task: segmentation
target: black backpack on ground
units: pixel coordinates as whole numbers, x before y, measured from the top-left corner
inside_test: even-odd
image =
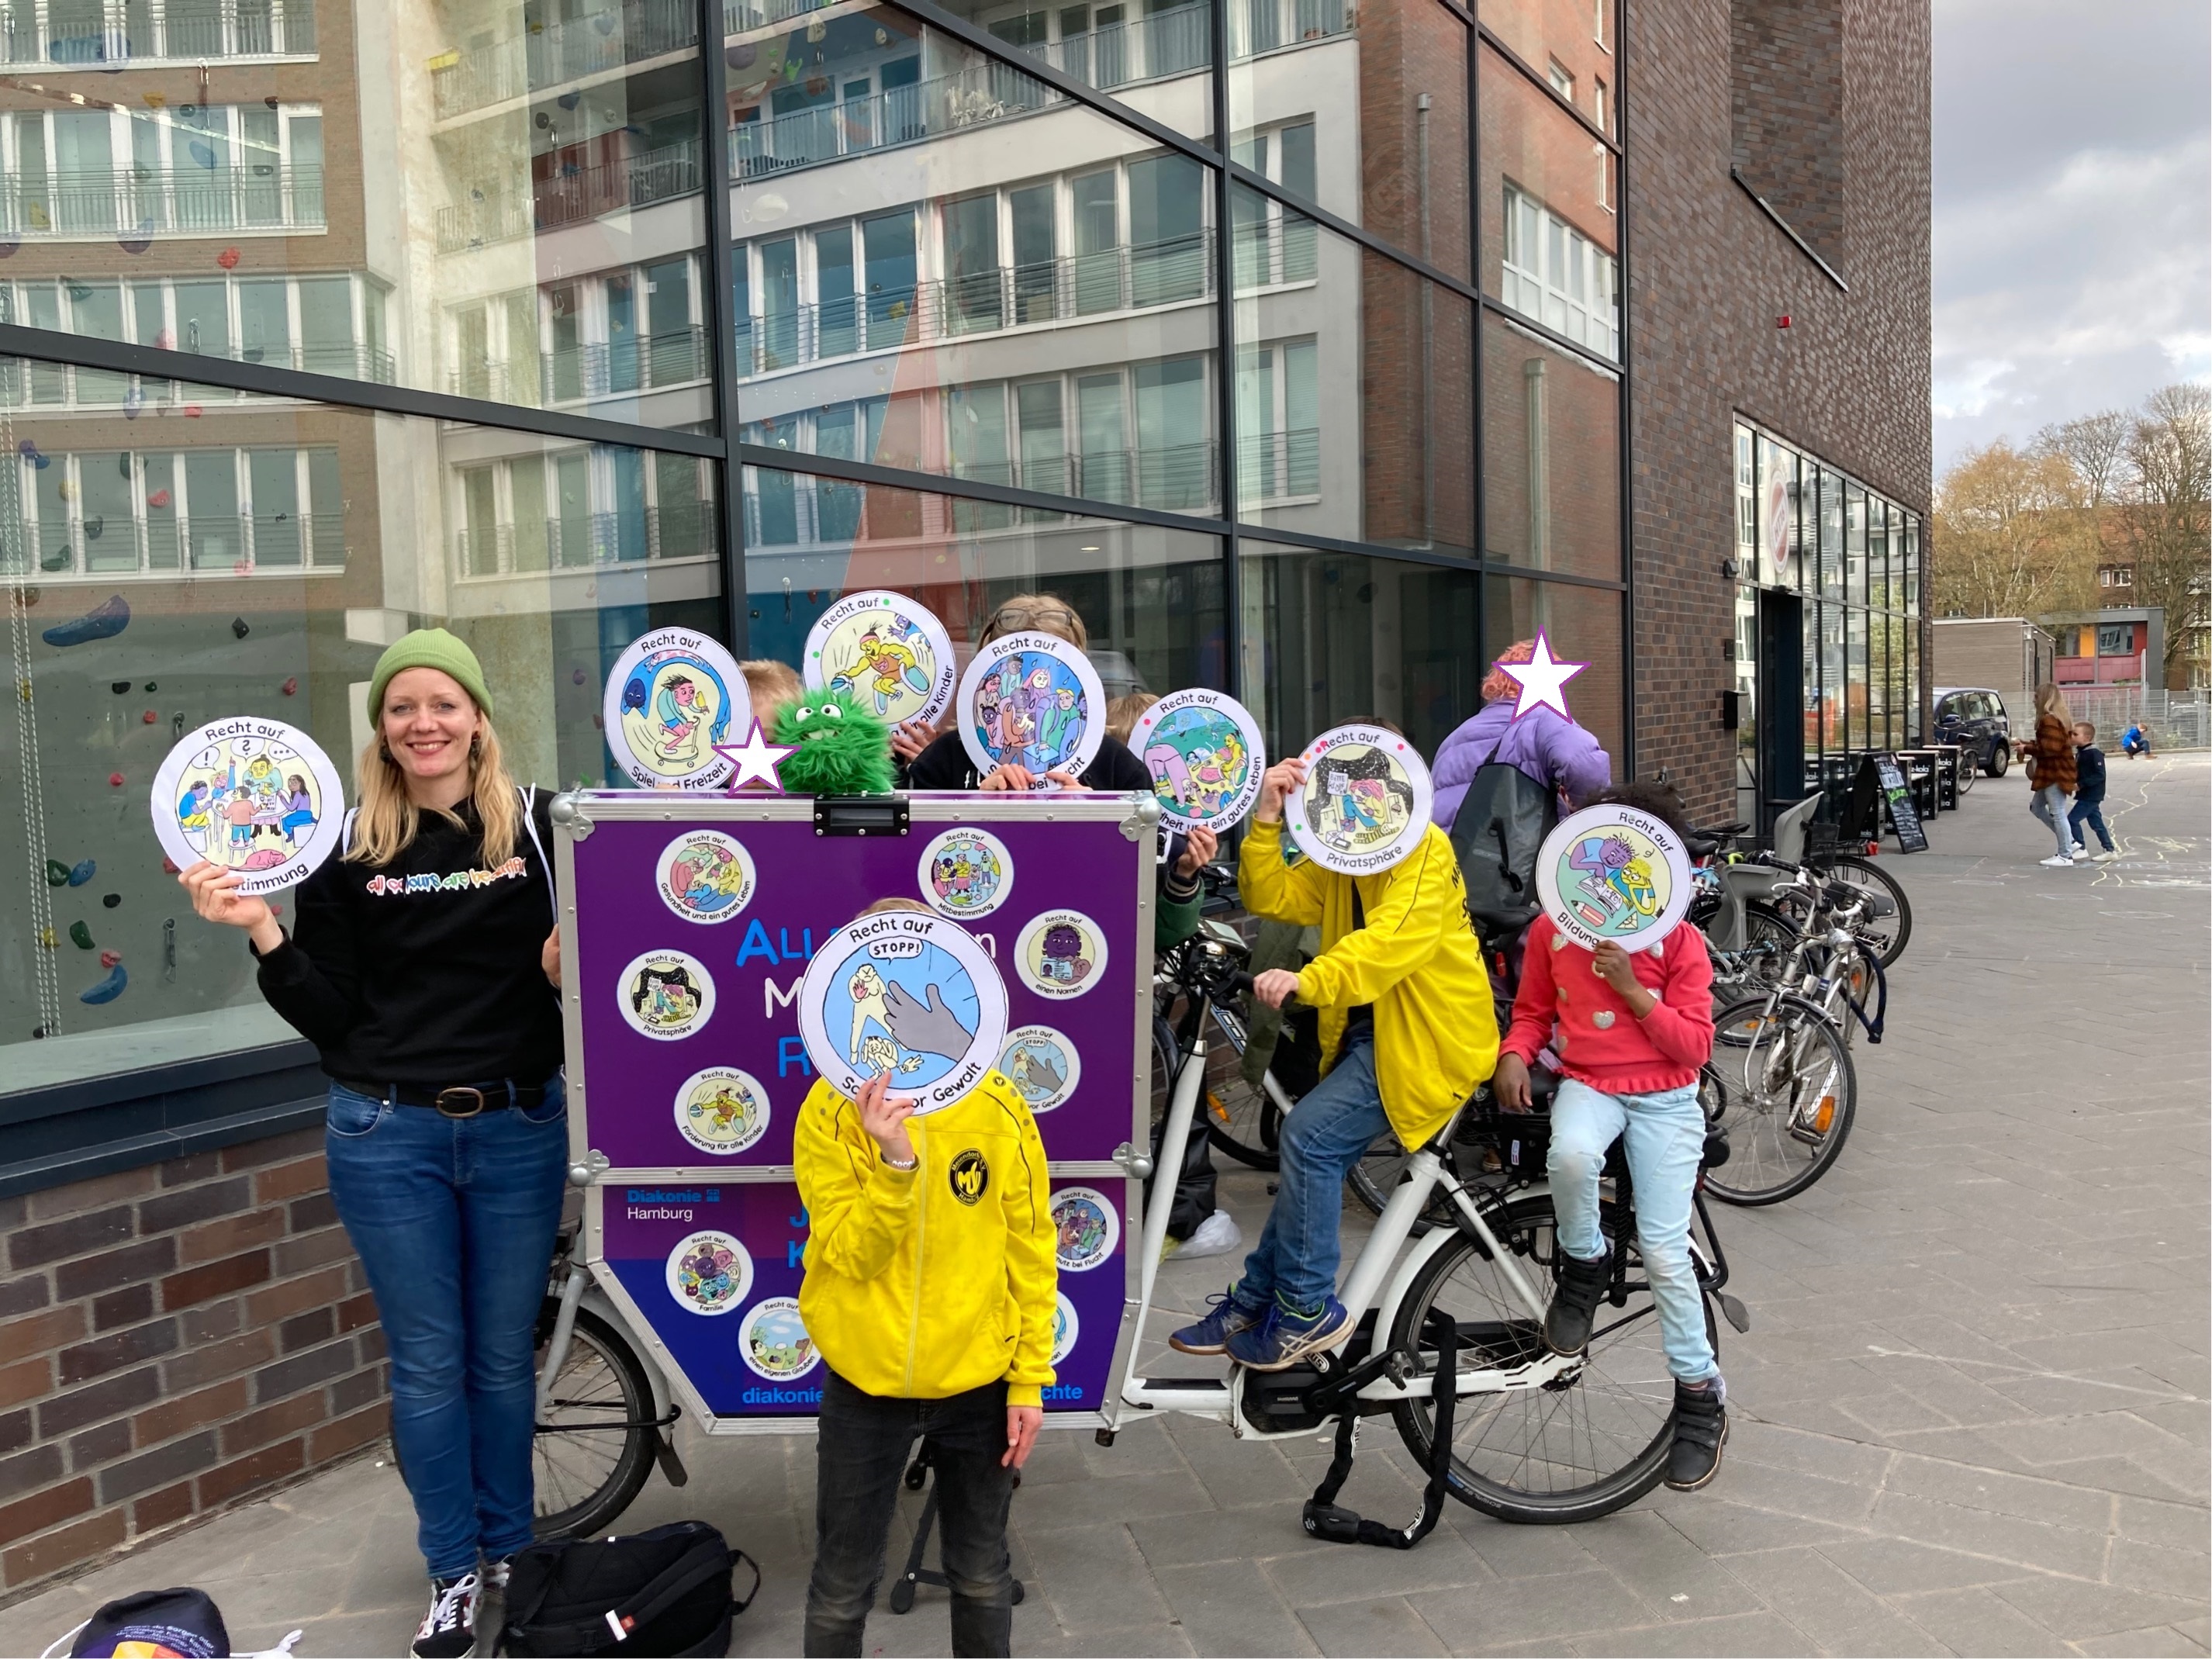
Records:
[[[629,1659],[676,1659],[679,1656],[722,1656],[729,1650],[733,1615],[748,1606],[759,1589],[759,1568],[743,1552],[732,1550],[718,1530],[702,1522],[680,1522],[630,1536],[532,1545],[513,1557],[501,1641],[502,1652],[514,1656],[564,1656],[571,1659],[618,1654]],[[753,1584],[741,1601],[732,1592],[733,1569],[741,1561],[753,1571]]]

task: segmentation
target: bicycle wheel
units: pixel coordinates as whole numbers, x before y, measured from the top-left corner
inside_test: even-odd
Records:
[[[653,1397],[643,1366],[626,1337],[592,1311],[579,1310],[570,1343],[534,1439],[535,1536],[543,1540],[599,1534],[629,1505],[647,1478],[654,1459]],[[559,1310],[559,1297],[548,1295],[538,1319],[538,1356],[542,1365]]]
[[[1721,1120],[1731,1146],[1729,1162],[1706,1176],[1706,1188],[1723,1201],[1748,1207],[1776,1203],[1802,1191],[1818,1180],[1839,1154],[1855,1117],[1856,1072],[1843,1036],[1818,1006],[1799,997],[1738,1002],[1717,1017],[1716,1048],[1711,1070],[1724,1096]]]
[[[1523,1392],[1462,1395],[1456,1404],[1449,1490],[1462,1501],[1502,1521],[1544,1524],[1575,1523],[1609,1514],[1649,1492],[1662,1478],[1671,1437],[1674,1385],[1662,1352],[1655,1304],[1637,1256],[1632,1217],[1610,1201],[1601,1206],[1601,1224],[1614,1249],[1628,1251],[1624,1304],[1601,1304],[1583,1365],[1542,1389]],[[1524,1364],[1546,1352],[1540,1322],[1523,1307],[1497,1265],[1474,1241],[1459,1236],[1424,1264],[1399,1311],[1389,1340],[1421,1354],[1425,1370],[1434,1371],[1433,1349],[1416,1344],[1432,1306],[1448,1311],[1459,1326],[1462,1373]],[[1494,1233],[1540,1294],[1552,1289],[1558,1257],[1552,1200],[1537,1194],[1517,1199],[1488,1218]],[[1419,1467],[1426,1468],[1433,1441],[1434,1408],[1424,1399],[1392,1407],[1403,1443]],[[1710,1340],[1717,1338],[1708,1305],[1705,1315]]]
[[[1826,872],[1832,879],[1883,892],[1894,904],[1894,915],[1868,917],[1858,925],[1858,931],[1875,947],[1882,967],[1887,970],[1900,957],[1911,933],[1911,909],[1904,889],[1895,878],[1874,860],[1855,855],[1838,855]]]

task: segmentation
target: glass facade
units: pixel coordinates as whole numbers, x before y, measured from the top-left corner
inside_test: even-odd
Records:
[[[1776,805],[1820,788],[1840,799],[1868,752],[1916,747],[1922,742],[1920,517],[1764,431],[1741,422],[1735,429],[1736,624],[1730,647],[1736,688],[1738,816],[1755,826],[1768,822]],[[1785,712],[1793,702],[1801,713],[1793,723]]]
[[[605,780],[599,690],[614,655],[647,627],[679,622],[792,663],[814,617],[847,590],[889,585],[920,596],[965,645],[1006,593],[1044,587],[1078,606],[1109,690],[1218,685],[1246,699],[1281,750],[1351,714],[1390,718],[1429,749],[1471,711],[1494,652],[1540,628],[1589,668],[1571,692],[1578,715],[1626,763],[1618,39],[1611,7],[1483,0],[1481,31],[1442,0],[950,1],[922,15],[882,0],[486,0],[399,10],[385,0],[113,0],[106,8],[18,0],[0,12],[0,547],[19,719],[0,726],[0,867],[22,873],[0,903],[8,1091],[161,1066],[283,1041],[235,946],[193,923],[146,830],[145,790],[175,734],[223,714],[270,714],[307,728],[345,769],[368,738],[361,700],[377,653],[411,626],[451,626],[483,657],[517,775],[550,786]],[[1840,620],[1807,636],[1814,686],[1859,684],[1807,715],[1820,755],[1895,717],[1917,681],[1892,621],[1917,526],[1838,479],[1832,580],[1820,525],[1792,526],[1792,586]],[[128,969],[122,996],[87,1004],[106,951]],[[119,632],[66,626],[93,611],[130,618]]]

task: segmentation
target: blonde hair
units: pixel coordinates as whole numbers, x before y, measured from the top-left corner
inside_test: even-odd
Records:
[[[804,696],[805,687],[799,674],[787,664],[774,659],[745,659],[738,665],[746,681],[749,695],[756,700],[766,696],[777,705]]]
[[[1107,730],[1109,734],[1125,744],[1128,743],[1136,722],[1148,708],[1159,701],[1158,695],[1139,691],[1111,699],[1107,705]]]
[[[404,774],[386,745],[380,709],[377,731],[361,751],[356,763],[357,810],[348,860],[375,866],[388,866],[410,846],[417,833],[422,811],[407,795]],[[495,869],[513,856],[522,828],[517,786],[504,765],[498,740],[489,717],[477,709],[481,727],[471,744],[471,799],[481,828],[483,855],[486,865]],[[464,823],[456,812],[429,808],[459,826]]]
[[[852,920],[856,921],[867,917],[888,913],[913,912],[926,915],[936,914],[927,905],[916,899],[900,896],[893,896],[878,900],[866,907]]]
[[[1055,593],[1027,592],[1011,595],[998,604],[977,642],[983,646],[1009,632],[1031,632],[1047,634],[1066,641],[1083,652],[1088,649],[1087,628],[1075,605]],[[1026,611],[1033,613],[1032,618],[1002,629],[999,620],[1008,611]]]
[[[2069,728],[2075,723],[2070,709],[2059,687],[2052,683],[2044,683],[2037,687],[2034,696],[2034,704],[2039,720],[2047,716],[2054,716]]]

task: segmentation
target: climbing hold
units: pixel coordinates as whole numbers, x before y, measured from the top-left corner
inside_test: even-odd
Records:
[[[143,688],[146,692],[152,693],[157,690],[157,684],[154,682],[147,682]]]
[[[90,285],[64,276],[63,280],[71,301],[77,303],[82,303],[91,299],[94,290]]]
[[[595,729],[605,730],[605,723],[603,714],[594,714],[592,717],[592,723]]]
[[[21,239],[19,233],[9,231],[0,234],[0,258],[10,258],[20,249]]]
[[[34,440],[25,438],[17,444],[17,451],[20,456],[26,459],[34,459],[40,453]]]
[[[166,874],[175,875],[180,873],[179,867],[170,860],[165,856],[162,860],[162,866]]]
[[[33,1029],[31,1035],[33,1040],[40,1040],[46,1037],[46,1028],[42,1025]]]
[[[119,696],[127,694],[131,688],[131,682],[125,680],[111,683],[111,690],[113,694]]]
[[[73,562],[73,555],[70,550],[65,544],[49,555],[42,556],[40,564],[42,569],[48,572],[58,572],[70,567]]]
[[[283,694],[287,696],[292,696],[297,693],[298,683],[296,677],[286,678],[281,688]]]
[[[73,887],[82,886],[90,882],[96,872],[96,862],[91,857],[81,860],[70,869],[67,878],[67,884]]]
[[[112,950],[100,951],[100,960],[103,967],[113,969],[118,966],[121,962],[120,953]]]
[[[74,500],[76,494],[76,486],[64,479],[57,488],[57,494],[59,500],[65,502]]]
[[[60,887],[69,884],[70,871],[69,866],[56,859],[48,858],[46,862],[45,874],[47,884],[53,887]]]
[[[104,514],[84,520],[82,524],[83,534],[88,541],[99,540],[104,533]]]
[[[125,775],[119,771],[110,773],[108,781],[111,787],[119,787],[125,783]]]
[[[151,709],[144,710],[142,718],[142,723],[147,725],[157,724],[159,716],[157,711]]]
[[[155,508],[164,508],[169,506],[172,499],[170,492],[167,489],[161,489],[149,493],[147,498],[148,506]]]
[[[187,404],[184,406],[183,412],[187,418],[199,418],[203,412],[201,406],[195,404]]]
[[[43,948],[50,950],[58,949],[58,940],[54,930],[50,925],[40,929],[38,937],[38,942]]]
[[[94,942],[88,925],[83,920],[78,920],[71,923],[68,930],[70,941],[80,949],[90,950],[94,948]]]
[[[150,216],[141,220],[134,231],[118,235],[118,246],[122,251],[135,257],[143,254],[150,249],[154,222]],[[126,404],[126,416],[134,413],[133,408]]]
[[[241,617],[234,617],[230,627],[234,637],[243,640],[251,632],[250,626]]]
[[[268,907],[273,915],[280,917],[283,915],[283,906],[279,902],[269,902]]]
[[[79,994],[79,1001],[89,1005],[101,1005],[112,1001],[123,993],[128,983],[127,972],[119,962],[112,966],[105,978]]]
[[[118,908],[122,902],[122,896],[118,893],[110,893],[103,896],[102,902],[103,907],[111,909]]]
[[[47,644],[58,647],[66,647],[104,639],[120,634],[131,621],[131,608],[119,592],[88,612],[67,623],[43,630],[41,637]]]
[[[143,100],[148,106],[157,110],[166,106],[166,94],[155,92],[149,92],[142,94]]]
[[[277,109],[280,105],[280,99],[273,94],[264,98],[264,103],[267,107],[272,110]]]
[[[580,686],[587,683],[587,677],[585,670],[580,666],[572,670],[572,683]]]
[[[213,146],[203,139],[192,139],[188,145],[189,155],[200,167],[212,170],[217,166],[217,159]]]

